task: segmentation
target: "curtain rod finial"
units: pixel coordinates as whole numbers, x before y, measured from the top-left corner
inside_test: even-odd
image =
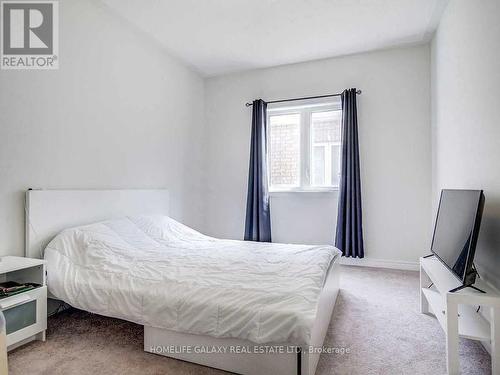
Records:
[[[358,93],[358,95],[362,93],[362,90],[358,89],[356,92],[357,95]]]
[[[253,105],[254,104],[248,102],[245,104],[247,108],[248,107],[249,107]]]

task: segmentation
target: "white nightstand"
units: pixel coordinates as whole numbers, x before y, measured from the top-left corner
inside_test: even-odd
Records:
[[[500,294],[479,278],[474,285],[482,289],[483,293],[471,288],[466,288],[456,292],[449,292],[461,284],[459,280],[435,257],[429,257],[420,259],[420,278],[421,312],[426,314],[431,313],[435,316],[446,334],[447,364],[448,374],[453,375],[459,374],[459,337],[481,341],[491,353],[493,375],[500,375]],[[481,306],[481,312],[477,307]]]
[[[0,282],[11,281],[15,281],[21,283],[35,283],[40,285],[40,287],[8,297],[0,298],[0,309],[4,314],[6,319],[7,337],[7,349],[11,350],[26,343],[37,339],[45,342],[45,333],[47,326],[47,295],[45,261],[40,259],[36,259],[12,256],[6,256],[1,258],[0,265]]]

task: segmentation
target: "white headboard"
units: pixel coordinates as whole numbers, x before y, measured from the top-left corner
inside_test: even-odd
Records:
[[[156,189],[154,190],[27,190],[26,195],[26,232],[25,255],[32,258],[40,258],[45,247],[58,233],[64,229],[128,215],[149,214],[161,214],[168,215],[169,203],[168,191],[164,189]]]

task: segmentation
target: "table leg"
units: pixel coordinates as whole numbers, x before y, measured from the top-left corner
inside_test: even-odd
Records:
[[[449,375],[459,375],[459,357],[458,346],[459,342],[458,327],[458,306],[456,302],[449,299],[450,295],[448,293],[447,298],[447,304],[446,319],[447,323],[446,330],[446,340],[447,362],[447,369]]]
[[[429,285],[424,285],[424,284],[426,280],[426,276],[425,271],[424,271],[422,266],[420,266],[420,309],[421,313],[426,314],[430,313],[429,312],[429,305],[427,300],[425,296],[422,291],[422,288],[425,288]]]
[[[491,307],[491,349],[492,375],[500,375],[500,308],[496,307]]]

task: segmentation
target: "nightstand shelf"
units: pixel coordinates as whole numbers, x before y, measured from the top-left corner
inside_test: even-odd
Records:
[[[458,332],[460,337],[481,341],[489,341],[491,338],[491,328],[489,322],[470,305],[459,305],[458,310]],[[430,289],[422,288],[422,290],[429,304],[431,311],[436,317],[444,331],[446,328],[446,301],[439,292]]]
[[[1,257],[0,266],[0,282],[13,281],[20,283],[32,283],[40,285],[33,289],[14,295],[0,299],[0,310],[4,313],[6,321],[7,337],[7,349],[11,350],[19,346],[36,339],[45,341],[45,333],[47,326],[47,294],[45,264],[44,260],[10,256]]]

